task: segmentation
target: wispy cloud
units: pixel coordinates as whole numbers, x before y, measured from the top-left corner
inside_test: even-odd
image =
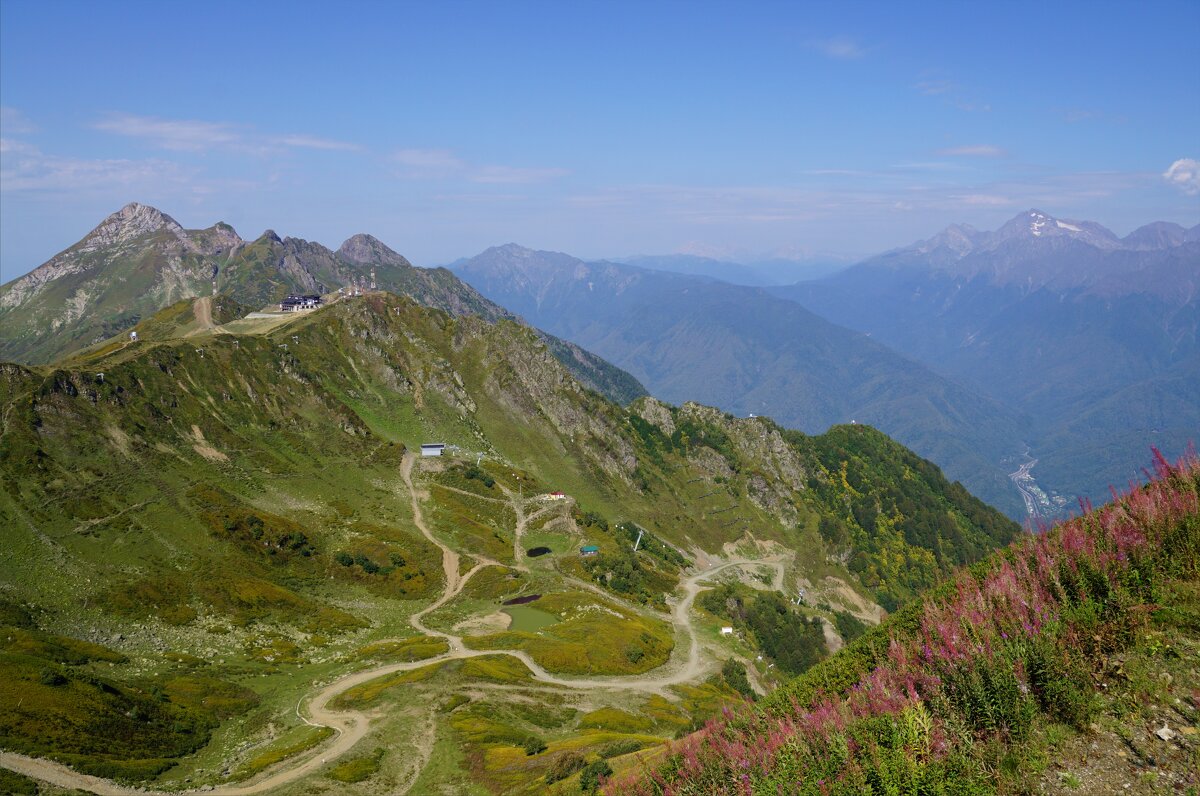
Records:
[[[940,172],[961,170],[964,167],[959,164],[941,161],[914,161],[893,164],[890,168],[894,170],[911,171],[927,171]]]
[[[168,185],[181,189],[194,181],[196,172],[169,161],[158,159],[133,160],[129,159],[88,159],[47,155],[34,146],[10,139],[1,139],[0,151],[3,155],[3,164],[0,168],[0,190],[5,193],[26,192],[62,192],[74,194],[101,191],[128,191],[161,188]]]
[[[973,96],[971,91],[952,80],[942,78],[935,75],[923,78],[912,86],[914,90],[925,96],[938,97],[945,103],[965,112],[991,112],[991,103],[984,102]]]
[[[813,176],[869,176],[872,172],[858,169],[823,168],[825,169],[813,169],[805,171],[805,174]]]
[[[1167,182],[1175,186],[1188,195],[1195,195],[1200,194],[1200,161],[1189,158],[1181,158],[1171,164],[1162,176]]]
[[[529,168],[505,166],[485,166],[476,170],[470,177],[472,181],[480,183],[521,184],[547,181],[568,175],[570,171],[560,168]]]
[[[122,113],[112,113],[93,124],[93,128],[108,133],[142,140],[156,147],[171,151],[198,152],[213,150],[228,150],[254,154],[268,154],[289,149],[311,149],[331,151],[354,151],[362,148],[355,144],[304,134],[268,135],[247,127],[226,122],[169,119]]]
[[[829,58],[840,60],[850,60],[862,58],[866,54],[866,50],[853,39],[845,36],[836,36],[831,38],[810,40],[807,45]]]
[[[949,198],[957,201],[966,206],[982,207],[1002,207],[1016,205],[1016,201],[1006,196],[981,193],[973,193],[975,194],[955,195],[951,195]]]
[[[97,130],[123,136],[141,139],[161,148],[176,151],[201,151],[241,144],[245,137],[230,124],[188,120],[173,120],[126,114],[111,114],[92,126]]]
[[[560,168],[536,167],[521,167],[502,165],[476,165],[468,162],[447,149],[400,149],[391,154],[390,160],[400,168],[396,176],[412,179],[440,179],[455,178],[482,184],[525,184],[549,181],[570,174],[568,170]]]
[[[956,90],[957,86],[950,81],[944,80],[927,80],[921,81],[914,85],[914,88],[921,93],[928,96],[934,96],[948,93],[952,91]]]
[[[268,140],[286,147],[336,151],[358,151],[362,149],[359,145],[335,140],[300,134],[282,136]]]
[[[730,185],[724,186],[634,185],[571,196],[565,202],[584,211],[617,215],[634,224],[645,218],[659,218],[687,224],[707,224],[735,228],[741,224],[771,226],[812,223],[838,226],[851,219],[881,222],[898,214],[920,214],[940,222],[994,220],[997,214],[1033,206],[1057,210],[1065,215],[1095,206],[1095,202],[1151,185],[1158,175],[1134,172],[1046,174],[1023,180],[1002,180],[972,184],[942,180],[931,181],[912,179],[920,173],[897,170],[873,172],[868,183],[853,176],[833,186],[824,180],[811,185],[779,186]]]
[[[38,131],[36,125],[19,109],[9,106],[0,106],[0,135],[6,136],[30,134]]]
[[[391,160],[398,165],[411,169],[421,171],[444,172],[456,172],[465,168],[466,164],[449,150],[443,149],[401,149],[391,154]]]
[[[938,150],[936,154],[943,156],[980,157],[994,158],[1006,156],[1007,152],[1003,148],[989,144],[976,144],[974,145],[965,145]]]

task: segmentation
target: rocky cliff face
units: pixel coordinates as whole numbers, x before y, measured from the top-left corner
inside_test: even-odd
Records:
[[[338,257],[348,262],[371,265],[406,268],[413,266],[408,260],[391,249],[371,235],[360,233],[349,237],[339,248],[336,253]]]

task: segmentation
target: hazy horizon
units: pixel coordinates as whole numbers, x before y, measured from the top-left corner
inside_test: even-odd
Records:
[[[331,245],[366,231],[420,265],[444,264],[509,241],[592,259],[687,253],[739,262],[776,256],[859,258],[929,237],[953,222],[991,230],[1031,206],[1059,217],[1098,221],[1121,236],[1150,221],[1200,222],[1200,97],[1193,51],[1200,15],[1197,3],[1009,5],[999,9],[931,3],[826,7],[645,4],[398,7],[207,3],[203,15],[185,5],[12,2],[0,5],[0,282],[19,277],[80,238],[104,217],[132,200],[154,205],[190,228],[225,221],[251,239],[266,229]]]

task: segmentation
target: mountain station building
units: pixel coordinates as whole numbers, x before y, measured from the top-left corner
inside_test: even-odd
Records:
[[[279,304],[281,312],[290,312],[314,309],[320,307],[322,303],[322,299],[320,295],[289,295]]]

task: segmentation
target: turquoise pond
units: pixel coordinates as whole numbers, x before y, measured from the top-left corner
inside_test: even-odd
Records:
[[[516,631],[533,632],[545,627],[558,623],[559,619],[555,615],[527,605],[516,605],[503,608],[503,612],[508,614],[513,618],[509,629]]]

